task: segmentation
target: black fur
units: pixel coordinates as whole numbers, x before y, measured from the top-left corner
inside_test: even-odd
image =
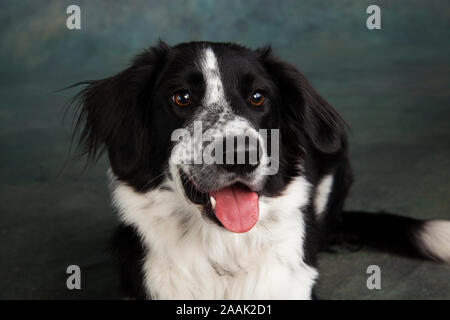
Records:
[[[143,286],[144,276],[142,270],[142,261],[144,257],[145,250],[137,233],[133,227],[124,225],[120,225],[115,232],[111,244],[111,248],[114,252],[118,260],[118,264],[120,267],[120,290],[123,296],[142,300],[147,297]]]

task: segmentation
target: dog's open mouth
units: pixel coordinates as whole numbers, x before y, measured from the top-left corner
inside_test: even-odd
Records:
[[[217,221],[228,230],[237,233],[243,233],[248,231],[253,228],[257,221],[259,216],[258,194],[242,184],[236,183],[214,191],[206,192],[199,189],[189,178],[186,174],[182,173],[181,178],[185,193],[189,200],[195,204],[203,206],[207,215]]]

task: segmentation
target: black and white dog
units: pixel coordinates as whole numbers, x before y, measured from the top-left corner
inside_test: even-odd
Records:
[[[109,157],[112,201],[122,223],[113,239],[121,265],[122,287],[127,297],[159,299],[311,299],[317,278],[316,253],[327,245],[352,241],[375,248],[411,256],[450,262],[450,221],[423,221],[381,213],[377,214],[343,211],[343,205],[353,179],[347,153],[346,126],[341,117],[311,86],[302,74],[293,66],[274,58],[269,48],[253,50],[230,43],[190,42],[171,47],[163,43],[140,54],[127,69],[114,76],[102,80],[81,82],[86,86],[77,96],[79,115],[76,131],[88,155],[95,160],[105,149]],[[185,137],[198,134],[204,136],[209,134],[215,157],[234,160],[242,156],[245,162],[195,161],[197,147],[206,147],[206,141]],[[276,144],[264,143],[263,130],[273,130]],[[223,143],[227,136],[244,137],[244,143]]]

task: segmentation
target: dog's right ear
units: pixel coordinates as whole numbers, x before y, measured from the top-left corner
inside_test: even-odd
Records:
[[[83,154],[87,154],[89,160],[97,160],[106,148],[111,155],[112,150],[125,150],[130,159],[117,159],[123,162],[136,161],[142,149],[142,145],[146,143],[144,131],[149,114],[148,105],[159,71],[171,47],[160,41],[159,46],[152,47],[136,57],[128,68],[113,76],[105,79],[80,82],[73,86],[88,85],[75,96],[71,104],[77,107],[77,115],[73,138],[78,137],[79,145],[82,149]]]

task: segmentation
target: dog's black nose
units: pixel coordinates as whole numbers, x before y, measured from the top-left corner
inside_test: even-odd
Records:
[[[253,171],[259,165],[262,152],[259,143],[258,139],[246,136],[235,136],[233,137],[225,137],[223,143],[223,167],[226,171],[238,173],[247,173]]]

